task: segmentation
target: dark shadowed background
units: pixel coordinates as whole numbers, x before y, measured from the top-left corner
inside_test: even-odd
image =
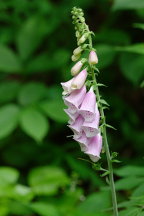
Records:
[[[71,22],[71,8],[76,5],[84,10],[86,19],[91,30],[95,33],[94,44],[98,54],[99,62],[98,66],[100,73],[98,80],[107,86],[100,89],[102,95],[111,106],[106,113],[108,123],[114,126],[117,130],[108,129],[108,137],[111,151],[120,153],[117,159],[122,162],[114,164],[115,170],[116,188],[118,192],[118,197],[120,216],[143,216],[144,196],[144,146],[143,117],[144,55],[144,0],[62,0],[0,0],[0,7],[0,216],[37,216],[111,216],[111,199],[109,193],[109,188],[104,177],[99,177],[102,173],[92,168],[90,163],[79,159],[80,158],[89,159],[81,153],[78,144],[68,137],[71,133],[67,126],[67,118],[63,110],[64,106],[61,96],[62,90],[59,82],[70,80],[70,70],[73,64],[71,60],[72,51],[76,46],[74,27]],[[100,162],[102,167],[107,168],[104,153]]]

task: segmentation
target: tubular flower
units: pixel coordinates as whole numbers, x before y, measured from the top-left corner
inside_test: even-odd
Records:
[[[82,128],[85,133],[87,137],[92,137],[99,133],[99,128],[98,130],[99,125],[99,121],[100,117],[99,111],[97,111],[95,115],[94,120],[91,122],[87,122],[85,121],[82,126]]]
[[[77,138],[74,137],[74,140],[78,142],[80,146],[82,152],[83,150],[83,152],[87,151],[88,140],[84,132],[83,131],[81,137]]]
[[[61,82],[62,87],[64,91],[64,94],[68,94],[72,92],[71,85],[73,81],[74,78],[70,79],[69,81],[65,82]]]
[[[79,61],[72,67],[71,71],[71,75],[74,76],[78,74],[81,69],[83,65],[84,64],[80,61]]]
[[[91,122],[93,121],[95,117],[96,103],[96,97],[93,91],[93,88],[92,88],[88,91],[90,92],[87,92],[80,108],[79,112],[84,118],[86,122]]]
[[[70,120],[68,122],[69,124],[73,124],[78,116],[80,114],[77,112],[73,114],[69,112],[69,109],[64,109],[65,113],[69,116]]]
[[[100,133],[95,136],[89,139],[88,146],[88,148],[86,152],[85,153],[89,155],[90,159],[94,162],[97,162],[100,158],[100,153],[102,149],[102,136],[100,134]]]
[[[85,96],[86,92],[86,88],[84,85],[81,89],[75,90],[68,96],[64,97],[63,96],[64,102],[68,107],[69,112],[73,114],[77,112],[79,107],[81,104]]]
[[[72,130],[74,133],[75,138],[77,138],[81,137],[82,133],[82,127],[81,127],[84,121],[83,117],[80,115],[76,118],[76,119],[74,123],[70,125],[67,126],[71,129],[72,129]]]
[[[98,63],[98,58],[95,51],[91,51],[89,55],[89,62],[92,66],[93,65]]]
[[[87,70],[85,69],[81,71],[77,76],[72,79],[71,85],[71,89],[73,90],[82,88],[82,87],[84,84],[86,80],[87,76]]]

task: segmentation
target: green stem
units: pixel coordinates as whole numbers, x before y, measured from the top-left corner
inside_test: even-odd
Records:
[[[102,121],[103,127],[103,137],[104,145],[106,153],[107,160],[109,173],[109,179],[111,191],[113,207],[113,210],[114,216],[118,216],[118,211],[117,202],[115,186],[114,182],[113,169],[111,158],[108,142],[107,138],[106,127],[106,122],[103,108],[101,104],[101,102],[100,104],[100,113]],[[98,87],[96,77],[93,69],[91,66],[92,74],[92,78],[95,84],[96,88],[96,92],[97,100],[100,102],[100,99],[99,89]],[[91,51],[92,49],[92,39],[90,34],[89,36],[89,47]],[[89,29],[88,30],[89,32]]]

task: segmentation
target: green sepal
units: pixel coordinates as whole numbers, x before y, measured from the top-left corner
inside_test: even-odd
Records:
[[[105,124],[105,126],[114,130],[118,130],[112,126],[108,124]]]
[[[110,106],[104,99],[100,99],[100,103],[105,105]]]
[[[108,170],[99,176],[104,177],[108,175],[109,175],[110,171],[109,172]]]

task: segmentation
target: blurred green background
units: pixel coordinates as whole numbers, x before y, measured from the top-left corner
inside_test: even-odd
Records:
[[[100,177],[101,173],[91,167],[91,164],[77,158],[89,159],[80,152],[78,144],[68,137],[72,132],[66,127],[67,118],[63,111],[63,103],[61,97],[62,90],[59,82],[70,79],[70,68],[72,67],[71,56],[73,50],[76,46],[76,40],[70,14],[71,8],[75,6],[82,7],[91,30],[95,33],[94,42],[99,59],[98,67],[100,70],[99,81],[108,86],[107,88],[101,88],[101,93],[110,105],[110,109],[106,112],[107,122],[115,127],[118,131],[108,130],[108,137],[111,150],[119,153],[118,159],[123,162],[114,165],[115,169],[116,188],[118,192],[118,197],[120,216],[144,216],[144,162],[143,151],[144,147],[143,118],[143,108],[144,48],[144,0],[138,0],[22,0],[0,0],[0,7],[0,216],[38,216],[107,216],[112,215],[111,200],[108,186],[105,182],[105,177]],[[102,167],[106,167],[106,160],[103,154]]]

